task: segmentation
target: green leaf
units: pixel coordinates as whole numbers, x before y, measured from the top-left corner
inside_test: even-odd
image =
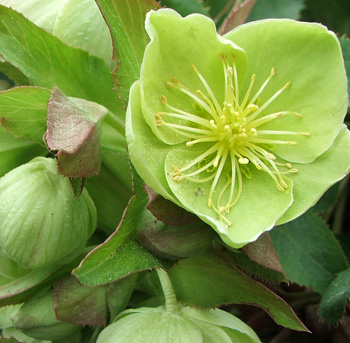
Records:
[[[139,274],[135,273],[128,276],[112,284],[108,287],[107,294],[107,303],[111,314],[110,316],[111,318],[110,322],[113,322],[118,314],[123,311],[126,307],[139,279]]]
[[[257,20],[269,18],[283,18],[298,19],[300,11],[303,5],[303,0],[292,0],[294,1],[286,0],[259,0],[254,7],[248,18],[248,21],[252,21]]]
[[[107,114],[108,110],[102,106],[95,103],[80,99],[70,99],[63,94],[56,86],[52,91],[48,107],[46,139],[50,150],[58,151],[56,155],[58,158],[58,167],[61,174],[73,178],[90,176],[99,173],[101,162],[101,149],[99,128],[101,119]]]
[[[316,1],[312,0],[304,0],[304,7],[300,14],[300,19],[304,21],[317,22],[321,23],[325,25],[331,30],[335,32],[340,35],[344,34],[346,35],[350,35],[350,9],[349,5],[348,0],[320,0]]]
[[[268,232],[265,232],[254,242],[244,246],[242,250],[237,250],[234,252],[229,252],[229,257],[242,269],[249,273],[251,273],[260,278],[274,282],[288,282],[288,278],[283,269],[280,263]]]
[[[120,279],[133,273],[155,268],[167,268],[170,266],[165,262],[155,257],[150,253],[145,250],[134,240],[126,240],[121,246],[113,250],[108,250],[103,245],[99,246],[102,250],[102,254],[98,254],[98,248],[88,258],[84,260],[82,266],[72,272],[84,285],[90,285],[88,286],[103,284]],[[107,258],[103,256],[104,260],[100,259],[98,255],[103,255],[107,251],[109,251],[109,255]],[[92,268],[90,267],[93,262],[95,262],[96,266]]]
[[[44,134],[46,130],[46,121],[47,109],[50,96],[50,90],[38,87],[16,87],[0,93],[0,107],[1,111],[0,116],[1,123],[9,133],[16,137],[29,138],[38,143],[45,146],[43,139]]]
[[[36,143],[29,139],[21,138],[16,138],[10,135],[0,126],[0,177],[4,175],[8,172],[17,167],[29,161],[33,158],[37,156],[42,156],[48,153],[47,148],[40,145]]]
[[[29,81],[27,77],[17,68],[13,66],[10,63],[6,62],[2,62],[0,59],[0,71],[6,75],[7,77],[13,81],[13,86],[14,84],[23,85],[29,85]]]
[[[183,16],[186,16],[193,13],[200,13],[208,16],[209,14],[208,8],[206,7],[205,6],[201,0],[161,0],[161,5],[175,10],[180,14]]]
[[[12,337],[13,338],[7,338],[9,339],[5,338],[1,338],[0,336],[0,343],[19,343],[19,341]]]
[[[52,273],[52,267],[47,267],[39,269],[30,271],[25,275],[10,282],[0,286],[0,306],[19,303],[36,293],[37,289],[37,286],[44,282]]]
[[[350,268],[349,268],[339,273],[329,286],[324,293],[319,306],[319,311],[322,318],[325,319],[327,323],[331,324],[341,320],[344,314],[345,306],[350,296]]]
[[[148,43],[149,39],[144,27],[145,16],[148,11],[157,9],[159,6],[155,0],[127,0],[123,1],[115,0],[96,0],[111,32],[113,43],[113,58],[120,62],[114,73],[117,91],[123,102],[127,105],[129,90],[133,82],[139,78],[141,64],[145,47]]]
[[[73,324],[86,325],[98,325],[105,326],[107,323],[107,314],[106,293],[107,289],[105,286],[99,287],[100,286],[92,287],[81,285],[74,277],[68,277],[57,282],[53,291],[54,301],[54,306],[53,304],[57,319],[66,322]]]
[[[277,227],[270,232],[270,234],[278,256],[285,271],[291,281],[303,285],[311,287],[316,291],[320,293],[324,293],[336,274],[347,268],[348,264],[344,255],[338,243],[331,232],[323,221],[317,216],[307,212],[306,214],[291,222]]]
[[[68,96],[80,98],[96,102],[105,106],[112,112],[122,117],[124,113],[122,106],[115,93],[112,77],[105,62],[99,58],[90,55],[86,52],[69,46],[63,43],[58,39],[32,23],[14,10],[0,6],[0,53],[5,60],[23,72],[29,79],[33,85],[50,88],[56,85]]]
[[[350,96],[350,39],[347,39],[341,38],[339,39],[342,50],[344,61],[346,71],[348,82],[348,88],[349,98]]]
[[[113,233],[118,225],[119,222],[126,207],[131,195],[131,181],[127,183],[126,182],[122,182],[123,180],[112,172],[104,163],[102,163],[99,175],[87,178],[84,184],[88,191],[90,196],[93,200],[97,210],[97,224],[98,228],[104,230],[109,235]],[[126,160],[126,156],[117,155],[114,161],[120,169],[126,173],[129,173],[129,168]]]
[[[147,198],[145,194],[141,194],[132,196],[117,229],[107,240],[92,251],[81,263],[78,268],[74,269],[73,273],[83,285],[94,286],[108,283],[124,277],[135,272],[158,267],[165,267],[163,261],[159,260],[142,248],[139,244],[132,240],[135,236],[135,232],[140,219],[140,215],[147,203]]]
[[[295,315],[291,308],[279,297],[259,283],[251,279],[233,265],[226,257],[215,252],[211,251],[202,255],[180,261],[169,273],[178,301],[192,305],[207,308],[211,308],[219,306],[223,304],[238,303],[252,304],[262,308],[279,324],[295,330],[308,331]]]

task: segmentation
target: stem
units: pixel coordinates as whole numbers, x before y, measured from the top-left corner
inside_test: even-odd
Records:
[[[166,271],[165,271],[161,269],[156,269],[161,285],[164,294],[165,300],[165,307],[168,312],[170,312],[174,313],[179,312],[180,308],[177,302],[175,293],[172,286],[171,281]]]

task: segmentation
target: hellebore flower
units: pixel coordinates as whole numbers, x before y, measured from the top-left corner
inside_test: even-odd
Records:
[[[140,78],[132,87],[127,114],[126,130],[130,157],[138,172],[147,184],[163,196],[196,215],[214,228],[228,245],[238,248],[256,239],[260,234],[276,225],[292,220],[314,205],[327,188],[345,176],[349,168],[349,132],[342,123],[347,110],[347,81],[340,46],[336,36],[320,24],[303,23],[290,20],[264,20],[243,25],[221,37],[216,33],[214,23],[208,18],[196,14],[183,18],[172,10],[164,9],[147,14],[146,28],[151,40],[145,51]]]

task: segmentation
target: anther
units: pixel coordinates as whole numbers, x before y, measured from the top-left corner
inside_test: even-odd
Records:
[[[160,98],[161,103],[166,104],[167,104],[167,98],[163,95],[161,95]]]
[[[247,158],[239,158],[238,161],[240,164],[245,165],[249,163],[249,159]]]

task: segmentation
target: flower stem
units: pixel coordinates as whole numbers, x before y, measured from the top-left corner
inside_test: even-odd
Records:
[[[175,294],[172,286],[171,281],[166,271],[165,271],[161,269],[156,269],[161,285],[164,294],[165,300],[165,307],[168,312],[177,313],[180,309],[180,308],[177,302],[176,296]]]

